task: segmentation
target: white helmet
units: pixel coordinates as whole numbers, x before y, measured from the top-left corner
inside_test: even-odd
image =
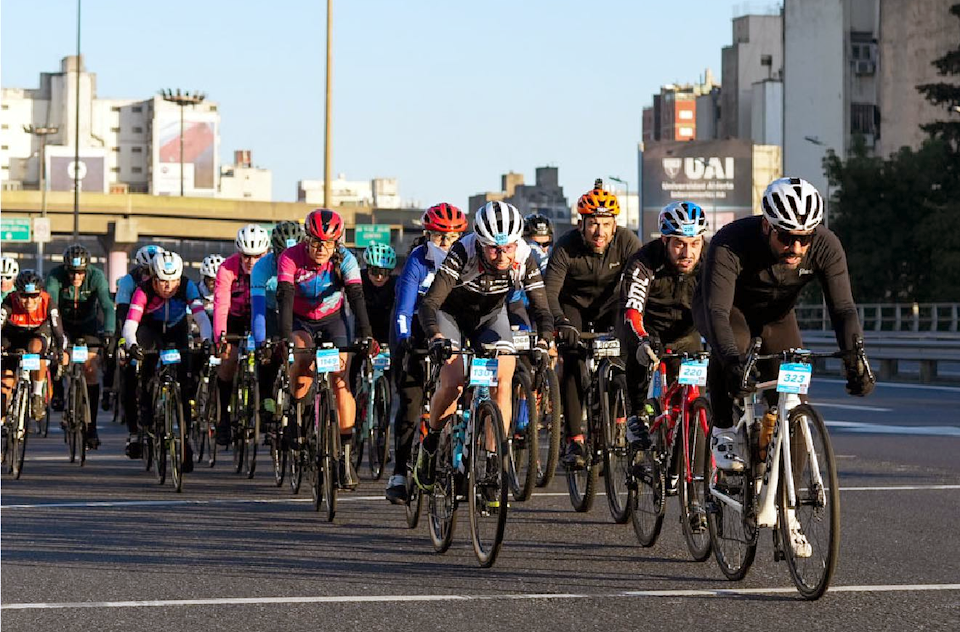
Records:
[[[699,205],[688,201],[673,202],[664,207],[659,215],[659,220],[661,235],[665,236],[692,237],[703,235],[707,231],[708,227],[705,213]]]
[[[0,277],[7,279],[15,279],[19,272],[19,265],[13,258],[4,256],[0,261]]]
[[[509,203],[493,201],[486,204],[475,213],[474,230],[480,243],[484,245],[490,245],[503,246],[514,243],[519,242],[522,237],[524,229],[524,220],[517,208]]]
[[[253,256],[261,255],[267,252],[270,246],[270,233],[262,227],[256,224],[248,224],[239,230],[235,241],[237,249],[244,255]]]
[[[151,265],[154,274],[158,279],[166,281],[176,280],[181,277],[183,269],[183,262],[181,258],[177,253],[166,251],[154,257]]]
[[[166,251],[160,246],[150,244],[142,247],[135,253],[135,261],[138,266],[150,266],[156,255]]]
[[[785,231],[811,231],[823,221],[823,199],[815,187],[803,179],[797,178],[781,178],[769,184],[764,193],[762,201],[762,208],[765,217],[774,228]]]
[[[202,262],[200,268],[200,274],[204,277],[216,277],[218,270],[224,259],[220,254],[210,254],[205,257]]]

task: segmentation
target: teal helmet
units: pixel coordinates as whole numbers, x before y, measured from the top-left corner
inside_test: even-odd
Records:
[[[391,270],[395,268],[397,260],[395,250],[390,246],[385,244],[374,242],[367,246],[364,252],[363,257],[368,267],[376,267]]]

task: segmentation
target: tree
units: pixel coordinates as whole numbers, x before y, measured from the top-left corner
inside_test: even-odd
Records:
[[[932,138],[938,138],[947,142],[952,148],[955,153],[960,153],[960,110],[954,110],[960,107],[960,82],[955,80],[951,82],[941,82],[918,85],[917,89],[931,104],[945,107],[952,115],[953,121],[937,121],[922,125],[921,128]],[[949,51],[943,56],[932,62],[941,77],[960,77],[960,43],[956,48]],[[949,10],[956,18],[960,20],[960,3],[952,5]]]

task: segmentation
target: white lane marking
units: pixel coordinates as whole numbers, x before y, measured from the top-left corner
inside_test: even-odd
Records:
[[[920,389],[941,391],[952,392],[956,392],[960,393],[960,387],[936,385],[919,384],[909,383],[896,383],[883,381],[876,384],[876,388],[912,389]],[[814,377],[814,379],[819,382],[837,384],[846,384],[846,380]]]
[[[813,405],[818,408],[834,408],[848,410],[855,410],[871,412],[893,412],[892,408],[876,407],[859,405],[841,404],[818,402],[812,402]]]
[[[126,462],[131,459],[123,455],[102,455],[92,456],[88,453],[86,460],[87,463],[94,463],[104,461],[122,461]],[[24,460],[30,462],[52,462],[61,461],[65,463],[69,462],[68,456],[31,456],[27,454]]]
[[[311,503],[313,499],[305,498],[275,498],[271,499],[239,498],[230,498],[226,499],[203,499],[191,500],[187,499],[147,501],[101,501],[23,504],[0,505],[0,512],[8,510],[39,509],[72,508],[109,508],[132,507],[153,507],[197,505],[262,504]],[[840,491],[927,491],[960,490],[960,484],[931,484],[927,485],[860,487],[840,487]],[[337,502],[342,503],[376,501],[385,501],[384,496],[340,497]],[[568,497],[568,492],[548,492],[546,493],[535,493],[533,497]]]
[[[796,592],[795,588],[776,587],[772,588],[625,591],[610,593],[532,593],[473,595],[367,595],[229,598],[97,602],[19,603],[0,605],[0,610],[161,607],[186,606],[335,603],[372,603],[474,601],[598,599],[625,597],[719,597],[752,594],[790,594]],[[831,587],[828,592],[862,593],[867,592],[908,592],[960,590],[960,584],[911,584],[907,585],[856,585]]]
[[[835,421],[828,420],[824,423],[829,427],[839,429],[844,432],[867,434],[880,434],[951,437],[960,437],[960,427],[954,426],[909,426],[876,424],[835,420]]]

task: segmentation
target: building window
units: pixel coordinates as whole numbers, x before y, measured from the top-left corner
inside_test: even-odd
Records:
[[[120,152],[120,148],[118,147],[113,147],[111,148],[112,152],[118,153]]]
[[[0,145],[0,150],[7,150],[9,149],[8,145],[2,145],[1,147]]]
[[[133,130],[133,132],[139,134],[143,133],[143,128],[141,127],[134,127]]]
[[[119,173],[119,168],[117,167],[113,167],[112,169],[111,167],[111,172],[115,173]]]
[[[2,124],[2,126],[0,126],[0,129],[5,129],[3,130],[9,129],[9,128],[8,124]]]
[[[120,112],[121,108],[118,106],[114,106],[110,109],[114,112]]]
[[[878,109],[875,105],[871,104],[851,103],[850,118],[850,134],[876,135],[877,127]]]
[[[208,111],[215,112],[218,110],[218,106],[214,105],[209,105],[208,107]]]
[[[132,167],[132,173],[136,173],[137,174],[142,173],[142,168],[140,167]]]
[[[694,113],[689,110],[682,110],[678,112],[680,120],[692,120],[694,117]]]
[[[0,109],[4,110],[8,110],[9,108],[8,104],[2,104],[1,106],[0,104]]]
[[[112,133],[118,133],[120,132],[120,128],[118,127],[114,127],[110,129]]]
[[[141,113],[142,111],[142,106],[133,106],[132,108],[132,112],[135,113]]]
[[[142,153],[143,148],[139,146],[135,146],[131,148],[133,154],[134,153]]]

